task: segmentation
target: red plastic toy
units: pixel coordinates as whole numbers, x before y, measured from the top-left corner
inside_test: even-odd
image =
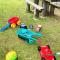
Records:
[[[18,17],[14,17],[8,20],[8,21],[10,24],[15,23],[16,24],[19,19]]]
[[[54,55],[49,46],[50,45],[45,45],[47,46],[40,46],[39,45],[38,50],[41,56],[41,60],[56,60],[56,59]]]
[[[10,23],[12,28],[15,28],[17,26],[15,25],[20,25],[21,22],[18,17],[14,17],[10,19],[9,18],[8,23]]]
[[[0,32],[2,32],[9,28],[10,27],[15,28],[17,26],[15,25],[20,25],[21,21],[18,17],[12,17],[14,18],[10,18],[8,21],[8,24],[7,24],[0,29]]]

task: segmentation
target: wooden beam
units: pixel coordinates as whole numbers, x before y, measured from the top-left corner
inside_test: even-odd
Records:
[[[30,10],[30,4],[27,3],[26,6],[26,12],[30,12],[28,13],[32,12]]]
[[[51,4],[59,8],[60,8],[60,2],[50,2],[50,4]]]
[[[50,5],[50,10],[49,14],[52,16],[54,16],[55,5],[54,7],[54,5]]]
[[[26,0],[26,3],[30,4],[36,8],[36,9],[41,10],[43,9],[43,7],[38,5],[34,3],[29,0]]]
[[[34,9],[34,16],[35,18],[39,18],[39,10],[35,8]],[[39,5],[39,0],[34,0],[34,3],[38,5]]]
[[[42,15],[44,16],[48,16],[49,14],[49,3],[44,0],[43,0],[42,5],[44,9],[43,11],[42,9]]]

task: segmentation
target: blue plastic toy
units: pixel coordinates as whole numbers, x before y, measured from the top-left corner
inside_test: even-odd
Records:
[[[37,39],[32,36],[37,36],[41,37],[43,35],[40,33],[36,33],[28,29],[20,28],[22,29],[17,30],[17,33],[18,37],[23,39],[29,43],[30,44],[31,44],[37,40]]]
[[[0,32],[2,32],[6,30],[6,29],[10,27],[10,23],[7,24],[3,27],[0,29]]]

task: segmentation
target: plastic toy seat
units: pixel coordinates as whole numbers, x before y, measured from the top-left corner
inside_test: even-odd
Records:
[[[23,28],[27,29],[27,26],[23,23],[21,23],[20,28]]]

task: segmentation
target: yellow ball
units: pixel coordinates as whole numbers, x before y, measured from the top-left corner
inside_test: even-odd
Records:
[[[21,21],[19,20],[17,23],[17,25],[20,25]]]
[[[14,23],[10,25],[12,26],[10,27],[15,28],[16,26],[16,24]]]
[[[17,55],[15,51],[11,51],[7,53],[6,56],[6,60],[16,60],[17,56]]]

